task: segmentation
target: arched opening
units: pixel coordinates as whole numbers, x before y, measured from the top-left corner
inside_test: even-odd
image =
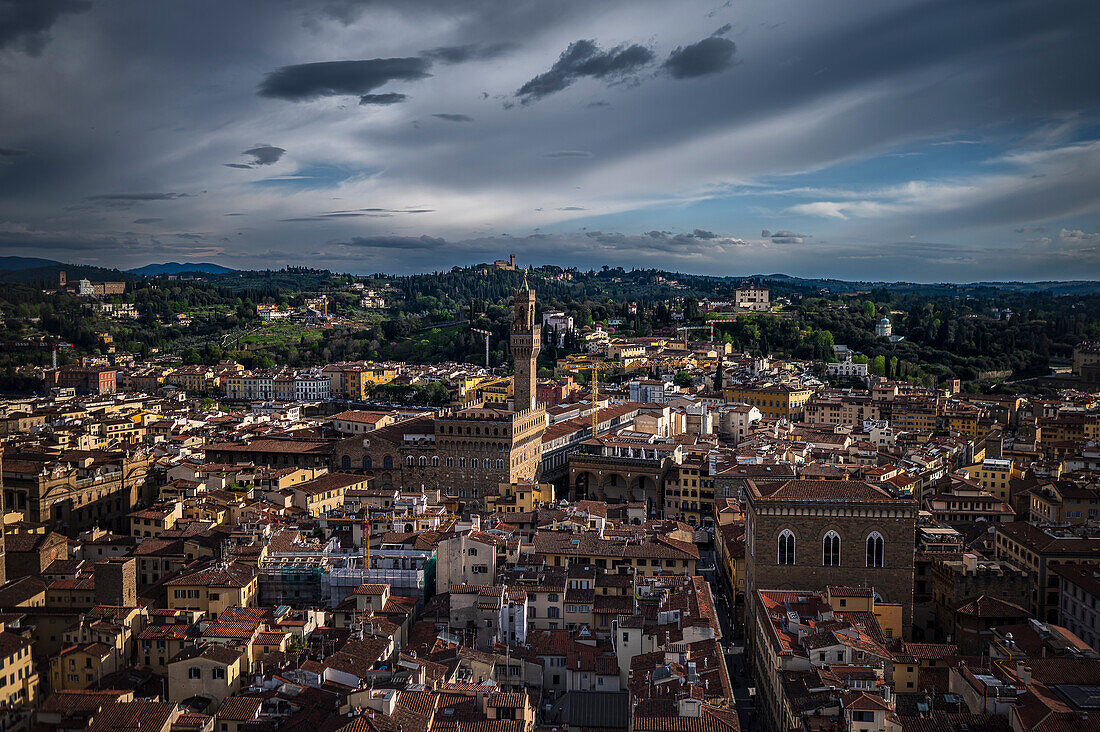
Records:
[[[343,455],[341,458],[341,467],[344,469],[351,469],[351,459],[349,455]]]
[[[835,531],[829,531],[824,535],[822,550],[823,558],[822,560],[823,566],[840,566],[840,539],[839,534]]]
[[[362,468],[365,470],[371,470],[373,467],[372,458],[368,454],[362,458]]]
[[[880,533],[876,531],[870,534],[867,538],[866,545],[866,567],[884,567],[884,539]]]
[[[777,563],[780,565],[791,565],[795,564],[795,551],[796,547],[794,534],[789,530],[783,530],[778,537],[778,544]]]

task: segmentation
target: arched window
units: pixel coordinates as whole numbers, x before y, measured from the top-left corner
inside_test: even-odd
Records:
[[[454,459],[453,457],[449,457],[447,458],[446,459],[446,466],[449,467],[454,467]]]
[[[373,465],[371,456],[367,455],[362,458],[362,467],[364,470],[368,470],[372,469]]]
[[[427,465],[427,457],[425,456],[420,456],[418,460],[419,466],[422,467],[426,467]]]
[[[881,534],[876,531],[871,533],[867,538],[866,543],[866,567],[884,567],[884,540]]]
[[[414,461],[414,456],[411,455],[407,456],[406,461],[407,466],[411,467],[414,465],[415,459]]]
[[[496,466],[498,470],[502,470],[504,467],[504,460],[502,459],[497,459],[496,464]]]
[[[344,469],[351,469],[351,459],[349,455],[344,455],[341,459],[341,467]]]
[[[393,469],[393,459],[391,455],[386,455],[383,459],[383,469]]]
[[[778,565],[793,565],[795,562],[795,538],[793,533],[789,530],[785,530],[779,535],[778,544]]]
[[[431,462],[433,467],[438,467],[440,463],[439,457],[437,456],[432,456]]]
[[[471,462],[471,466],[474,470],[479,468],[479,461],[477,458],[473,458]]]
[[[823,566],[840,566],[840,538],[837,532],[833,531],[828,531],[823,539]]]

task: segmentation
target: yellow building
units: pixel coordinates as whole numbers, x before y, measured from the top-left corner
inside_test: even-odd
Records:
[[[96,684],[105,676],[115,672],[125,663],[117,649],[103,643],[95,642],[68,646],[50,660],[50,679],[52,691],[76,690],[88,688]]]
[[[395,367],[369,362],[334,364],[327,367],[322,371],[330,377],[330,392],[335,397],[360,401],[368,398],[371,387],[388,383],[397,378],[398,373]]]
[[[326,473],[312,480],[294,485],[286,489],[293,494],[292,501],[294,505],[305,510],[313,517],[343,507],[345,494],[349,490],[364,490],[368,488],[370,480],[367,476],[344,473]]]
[[[520,483],[499,483],[497,494],[486,494],[483,499],[486,511],[490,513],[521,513],[532,512],[537,509],[540,505],[554,501],[554,488],[552,484],[548,483],[518,482]]]
[[[241,651],[218,645],[212,644],[187,648],[170,661],[168,668],[168,684],[169,700],[177,703],[192,697],[199,696],[213,700],[210,712],[218,709],[229,698],[239,693],[242,687],[242,677],[247,656]]]
[[[980,433],[981,410],[975,407],[964,405],[947,410],[943,417],[944,424],[948,429],[959,433],[964,436],[972,438],[977,437]]]
[[[628,342],[614,341],[608,344],[607,355],[609,359],[626,361],[633,359],[644,358],[646,354],[646,345]]]
[[[937,430],[939,421],[937,407],[931,404],[893,404],[889,419],[891,426],[895,431],[928,432]]]
[[[999,498],[1007,504],[1011,506],[1009,485],[1012,478],[1023,479],[1023,472],[1014,467],[1012,459],[992,459],[992,458],[964,467],[970,478],[976,480],[984,490]]]
[[[167,592],[167,605],[169,609],[188,609],[202,611],[208,620],[216,620],[225,609],[236,606],[243,607],[254,607],[257,595],[258,580],[253,567],[240,563],[233,563],[226,566],[215,565],[199,571],[170,580],[165,584]]]
[[[724,397],[727,402],[748,404],[757,408],[764,417],[771,418],[802,419],[806,404],[814,393],[812,389],[790,386],[782,384],[767,384],[755,386],[741,385],[728,387],[723,391]]]
[[[0,701],[16,709],[35,706],[38,696],[38,676],[32,661],[32,642],[24,637],[4,631],[0,631]]]
[[[468,384],[460,393],[462,402],[469,404],[483,403],[495,405],[506,405],[513,396],[514,392],[514,382],[512,377],[479,377],[467,380]]]
[[[1029,511],[1028,520],[1038,522],[1061,523],[1077,525],[1095,520],[1100,512],[1100,488],[1090,484],[1081,485],[1066,481],[1052,481],[1029,491]]]

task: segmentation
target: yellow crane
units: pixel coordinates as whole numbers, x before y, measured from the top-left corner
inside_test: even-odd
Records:
[[[591,431],[591,437],[595,438],[598,434],[598,377],[599,371],[617,368],[628,368],[639,366],[650,368],[664,365],[663,361],[655,359],[642,358],[640,359],[631,359],[628,364],[623,364],[604,362],[593,362],[570,366],[569,370],[574,372],[587,371],[591,373],[589,386],[590,386],[592,410]]]
[[[433,514],[425,514],[397,515],[389,514],[382,516],[373,516],[365,515],[361,517],[328,517],[320,516],[317,520],[326,522],[360,524],[362,535],[362,559],[364,574],[371,565],[370,558],[370,524],[375,523],[383,523],[399,521],[413,521],[435,519],[440,519],[446,521],[458,521],[461,517],[449,513]]]

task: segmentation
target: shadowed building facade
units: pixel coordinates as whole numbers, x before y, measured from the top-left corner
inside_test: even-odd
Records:
[[[915,529],[919,503],[909,497],[896,497],[876,484],[858,481],[797,479],[773,481],[747,479],[745,495],[746,522],[746,594],[752,598],[757,590],[823,590],[829,586],[872,586],[880,602],[902,605],[902,626],[908,636],[912,621]]]

